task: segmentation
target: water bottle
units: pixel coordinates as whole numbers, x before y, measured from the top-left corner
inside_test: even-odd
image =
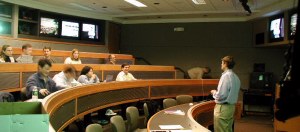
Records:
[[[38,99],[38,89],[35,85],[32,91],[32,101],[37,101]]]

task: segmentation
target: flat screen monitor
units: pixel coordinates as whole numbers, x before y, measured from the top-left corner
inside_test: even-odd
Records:
[[[67,37],[78,38],[79,36],[79,23],[77,22],[66,21],[62,21],[61,32],[61,36],[63,37]]]
[[[270,19],[269,28],[269,41],[271,42],[282,41],[284,37],[284,19],[283,15],[278,15],[280,16],[276,16]]]
[[[294,12],[290,14],[289,19],[289,39],[294,39],[296,32],[297,18],[297,14],[298,13]]]
[[[98,25],[94,24],[90,24],[84,23],[82,25],[82,39],[90,39],[94,40],[98,39]]]
[[[49,18],[41,17],[40,24],[40,34],[43,35],[48,35],[57,36],[58,34],[59,25],[59,21],[57,19]]]

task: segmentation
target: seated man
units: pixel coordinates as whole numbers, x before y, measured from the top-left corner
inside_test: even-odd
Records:
[[[65,65],[62,72],[59,73],[54,76],[53,79],[58,87],[67,88],[81,85],[80,83],[75,80],[76,74],[76,70],[74,66],[70,64],[69,65]]]
[[[34,87],[37,87],[39,94],[38,93],[38,98],[43,98],[48,95],[62,88],[56,86],[56,84],[49,76],[50,69],[52,65],[50,61],[47,59],[40,59],[38,62],[38,71],[29,77],[26,83],[26,96],[30,99],[32,95],[32,91]]]
[[[32,50],[32,46],[29,44],[24,44],[22,47],[22,52],[21,56],[20,56],[15,60],[19,63],[33,63],[33,56],[31,56]]]
[[[211,78],[207,75],[210,73],[211,69],[208,67],[202,67],[204,68],[199,67],[196,67],[192,68],[187,71],[190,78],[193,79],[204,79]]]
[[[116,81],[125,81],[138,80],[130,73],[129,72],[130,65],[128,64],[122,64],[121,67],[122,71],[118,73],[120,74],[117,75]]]
[[[107,60],[106,64],[111,64],[115,65],[116,63],[116,56],[114,54],[110,54],[108,58],[108,62]]]
[[[44,58],[48,59],[49,60],[53,63],[55,63],[55,62],[51,57],[51,47],[46,47],[46,45],[43,49],[44,54]]]

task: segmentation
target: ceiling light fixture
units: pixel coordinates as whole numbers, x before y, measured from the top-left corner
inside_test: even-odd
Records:
[[[205,4],[207,3],[203,0],[192,0],[193,3],[198,5],[201,4]]]
[[[146,5],[136,0],[124,0],[127,2],[135,6],[140,7],[148,7]]]

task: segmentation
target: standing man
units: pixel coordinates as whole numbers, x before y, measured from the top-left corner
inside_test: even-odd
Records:
[[[15,60],[19,63],[33,63],[33,56],[31,56],[32,52],[32,45],[30,44],[24,44],[22,47],[22,54]]]
[[[238,97],[240,86],[240,80],[239,78],[232,70],[235,64],[235,63],[232,56],[224,56],[226,57],[222,58],[221,68],[223,72],[219,82],[217,90],[211,90],[211,94],[212,94],[214,99],[215,99],[216,104],[214,110],[214,131],[217,132],[232,132],[233,130],[232,126],[233,126],[235,107],[235,105],[238,99]]]
[[[43,49],[44,54],[44,58],[49,60],[51,63],[55,63],[55,62],[51,57],[51,47],[49,47],[45,46]]]

